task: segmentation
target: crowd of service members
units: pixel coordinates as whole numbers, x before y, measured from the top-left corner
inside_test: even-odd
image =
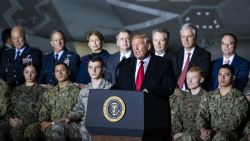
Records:
[[[93,140],[85,127],[85,122],[88,99],[89,89],[116,89],[142,91],[156,96],[164,100],[169,100],[171,111],[172,140],[180,141],[210,141],[250,141],[250,121],[249,112],[250,93],[243,93],[248,81],[249,69],[249,61],[241,57],[236,53],[238,37],[231,33],[226,33],[221,36],[221,49],[223,56],[211,62],[211,53],[196,44],[198,30],[193,24],[184,24],[180,29],[180,40],[183,46],[173,51],[168,46],[170,34],[166,29],[153,29],[151,37],[143,33],[136,33],[132,35],[130,31],[124,29],[119,31],[116,36],[116,42],[119,52],[110,55],[108,51],[103,49],[104,37],[99,31],[91,31],[87,36],[87,41],[92,53],[82,57],[67,49],[65,36],[62,30],[53,30],[50,35],[50,42],[53,52],[43,54],[39,47],[32,47],[27,43],[25,30],[22,26],[17,26],[4,30],[1,35],[3,44],[0,53],[0,140],[12,140],[16,141],[35,140]],[[145,84],[144,80],[156,84]],[[155,67],[163,65],[166,67]],[[131,70],[132,75],[128,72]]]

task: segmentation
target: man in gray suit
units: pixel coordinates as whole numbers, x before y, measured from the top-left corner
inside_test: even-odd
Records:
[[[111,55],[107,60],[106,68],[104,78],[113,84],[115,83],[117,74],[118,72],[119,67],[119,63],[125,61],[125,59],[131,57],[133,55],[132,53],[130,41],[130,31],[123,29],[118,32],[116,36],[116,44],[119,48],[120,51],[116,53]]]

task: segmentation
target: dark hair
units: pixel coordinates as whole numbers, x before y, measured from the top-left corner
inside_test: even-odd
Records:
[[[4,29],[1,33],[1,38],[3,43],[6,43],[9,38],[11,38],[11,28],[8,28]]]
[[[90,57],[88,63],[89,66],[89,62],[100,62],[102,67],[104,67],[104,62],[102,58],[98,57]]]
[[[59,65],[61,65],[65,66],[66,69],[69,73],[70,71],[70,70],[67,64],[65,63],[59,63],[55,64],[55,67]]]
[[[234,40],[234,44],[237,45],[238,40],[235,34],[231,33],[225,33],[222,35],[222,39],[224,36],[231,36]]]
[[[30,66],[35,68],[36,74],[36,75],[35,79],[36,81],[39,76],[39,72],[38,68],[34,63],[30,62],[29,62],[25,64],[23,69],[23,73],[24,71],[27,67],[31,67]]]
[[[38,68],[37,70],[38,67],[34,64],[35,63],[29,62],[24,65],[24,69],[29,66],[33,66],[36,70],[37,72]]]
[[[218,71],[223,68],[226,69],[228,69],[232,75],[235,75],[235,70],[233,66],[228,64],[223,64],[225,65],[220,66],[218,70]]]

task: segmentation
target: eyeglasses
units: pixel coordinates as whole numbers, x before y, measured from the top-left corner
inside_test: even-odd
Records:
[[[221,44],[227,46],[233,45],[235,42],[223,42],[222,40]]]

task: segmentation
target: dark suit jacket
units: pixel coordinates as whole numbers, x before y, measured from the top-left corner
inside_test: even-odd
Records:
[[[118,63],[119,65],[120,59],[120,52],[116,52],[118,53],[113,54],[110,56],[109,57],[107,60],[106,68],[105,70],[105,74],[104,76],[105,80],[106,80],[114,84],[116,79],[116,70]]]
[[[21,84],[24,83],[23,70],[26,63],[25,64],[25,60],[28,60],[37,66],[38,72],[40,71],[40,67],[42,63],[42,51],[36,48],[31,47],[27,45],[26,47],[20,56],[16,59],[15,60],[16,51],[15,53],[15,48],[8,50],[2,55],[1,60],[1,77],[8,83],[13,87]]]
[[[117,75],[118,72],[117,72],[119,68],[117,68],[117,67],[120,62],[120,52],[117,52],[117,53],[110,55],[108,59],[107,58],[107,62],[106,66],[104,78],[108,81],[112,83],[113,84],[115,83]],[[132,58],[133,54],[131,51],[131,56]]]
[[[243,91],[246,85],[247,85],[249,72],[249,61],[241,57],[236,54],[231,64],[234,68],[235,70],[235,74],[234,87],[242,91]],[[218,58],[212,62],[212,75],[211,80],[209,84],[209,90],[214,90],[218,88],[218,70],[221,65],[223,65],[223,58]]]
[[[172,61],[174,57],[174,55],[173,51],[172,51],[169,49],[168,48],[165,52],[164,56],[163,57],[167,59]]]
[[[172,94],[176,85],[176,81],[171,63],[167,60],[164,58],[153,55],[152,54],[142,83],[141,90],[146,89],[147,89],[149,94],[152,94],[162,99],[163,100],[168,101],[168,96]],[[118,78],[118,79],[115,84],[110,88],[112,89],[125,90],[136,90],[135,77],[136,63],[137,59],[135,57],[131,57],[127,63],[120,67]]]
[[[64,63],[65,60],[69,60],[69,66],[68,66],[70,70],[70,80],[73,82],[77,81],[76,80],[76,74],[77,76],[80,60],[80,56],[75,53],[70,51],[65,48],[64,47],[64,51],[58,62],[55,59],[54,52],[52,52],[46,55],[44,55],[43,63],[42,68],[39,79],[39,83],[42,84],[50,84],[54,85],[57,84],[57,81],[55,77],[55,65],[58,63]]]
[[[209,81],[209,76],[211,69],[211,56],[210,52],[209,52],[202,48],[198,46],[196,46],[191,59],[190,61],[189,68],[193,66],[199,66],[203,68],[205,73],[205,81],[203,82],[203,86],[205,89]],[[184,52],[185,54],[184,48],[180,48],[175,54],[175,58],[173,64],[174,62],[174,68],[176,73],[177,79],[178,80],[181,74],[182,70],[183,63],[184,59]]]

